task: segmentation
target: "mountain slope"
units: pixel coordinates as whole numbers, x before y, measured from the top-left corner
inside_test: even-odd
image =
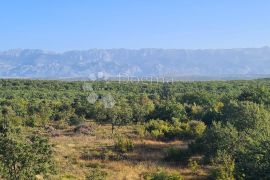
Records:
[[[235,75],[253,75],[257,74],[264,75],[270,74],[270,48],[265,47],[261,48],[233,49],[186,50],[176,49],[140,49],[136,50],[124,49],[92,49],[85,51],[70,51],[62,53],[48,52],[40,50],[31,50],[27,49],[11,50],[0,52],[0,77],[19,77],[42,78],[53,78],[55,79],[68,77],[69,78],[90,77],[99,73],[111,76],[116,76],[120,73],[135,76],[154,76],[158,75],[177,76],[212,76]]]

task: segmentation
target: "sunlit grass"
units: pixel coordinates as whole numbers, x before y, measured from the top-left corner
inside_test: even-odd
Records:
[[[72,134],[67,133],[72,127],[68,127],[62,131],[60,137],[52,137],[51,141],[54,145],[55,157],[58,168],[57,175],[53,178],[62,179],[85,179],[91,168],[100,168],[108,174],[108,179],[114,180],[117,179],[126,179],[131,180],[142,179],[142,174],[148,172],[153,172],[161,169],[168,172],[179,173],[186,179],[204,179],[207,174],[207,169],[203,167],[199,169],[198,175],[194,175],[188,167],[178,164],[167,162],[164,159],[166,149],[170,147],[182,148],[183,149],[187,148],[187,142],[177,140],[175,141],[164,142],[146,138],[142,138],[134,133],[134,127],[130,126],[121,127],[116,130],[115,134],[121,134],[131,138],[135,146],[133,151],[123,153],[114,151],[114,135],[111,134],[111,129],[110,125],[97,125],[95,132],[91,135]],[[87,153],[85,157],[83,158],[84,153]]]

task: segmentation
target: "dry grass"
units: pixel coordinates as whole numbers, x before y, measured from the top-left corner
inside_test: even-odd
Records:
[[[97,127],[93,135],[72,135],[69,130],[61,131],[62,136],[51,138],[51,142],[55,145],[55,156],[58,167],[58,174],[50,179],[85,179],[91,167],[100,167],[109,174],[108,179],[115,180],[138,180],[142,179],[141,175],[146,172],[153,171],[161,168],[166,171],[171,172],[178,172],[186,179],[205,179],[207,174],[207,168],[201,168],[199,171],[199,175],[193,175],[190,169],[184,166],[173,163],[165,162],[164,157],[165,150],[169,147],[187,148],[187,143],[182,141],[178,141],[164,142],[147,139],[141,139],[134,134],[134,127],[128,126],[117,129],[117,133],[125,134],[127,136],[132,137],[135,146],[134,151],[127,153],[121,153],[113,151],[114,140],[111,133],[111,127],[108,125],[103,125]],[[104,157],[95,156],[88,158],[84,158],[82,157],[85,152],[89,152],[90,154],[99,154],[104,153]]]

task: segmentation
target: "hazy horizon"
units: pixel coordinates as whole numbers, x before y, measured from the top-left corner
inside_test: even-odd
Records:
[[[257,49],[266,48],[270,48],[270,45],[263,45],[265,46],[247,47],[240,47],[222,48],[158,48],[152,47],[134,48],[127,48],[123,47],[115,48],[94,48],[76,49],[71,49],[57,50],[51,49],[33,48],[15,48],[1,49],[0,52],[14,51],[33,50],[42,50],[40,51],[51,53],[49,52],[56,53],[62,53],[76,51],[80,51],[99,50],[152,50],[185,50],[189,51],[206,50],[223,50],[242,49]]]
[[[140,49],[136,50],[132,49],[91,49],[83,51],[68,51],[60,53],[33,49],[23,49],[0,52],[0,77],[16,77],[47,78],[57,79],[66,78],[80,78],[95,77],[99,74],[109,77],[114,77],[120,74],[128,76],[135,76],[139,77],[146,76],[171,76],[175,77],[186,76],[199,76],[210,77],[232,75],[240,75],[243,79],[253,74],[253,78],[257,75],[270,75],[270,47],[261,47],[263,48],[235,49],[195,50],[173,49]]]

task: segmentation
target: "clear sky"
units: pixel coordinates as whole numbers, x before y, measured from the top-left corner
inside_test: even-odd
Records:
[[[83,50],[93,48],[182,48],[188,49],[207,48],[259,47],[270,45],[270,0],[2,0],[0,4],[0,50],[19,48],[30,48],[62,51],[74,49]]]

